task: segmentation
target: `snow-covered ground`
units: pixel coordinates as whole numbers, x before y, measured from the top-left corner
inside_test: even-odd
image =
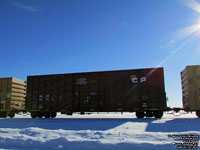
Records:
[[[167,135],[200,135],[200,119],[194,114],[185,114],[176,117],[171,114],[165,114],[162,119],[147,118],[143,119],[136,119],[134,113],[125,113],[122,115],[119,113],[111,113],[109,114],[102,113],[98,114],[84,115],[75,114],[72,116],[68,116],[59,114],[55,119],[31,119],[30,115],[26,114],[21,114],[17,115],[13,118],[0,119],[0,149],[58,149],[76,150],[80,149],[87,150],[122,150],[131,150],[136,149],[141,150],[145,149],[154,150],[167,149],[165,150],[177,149],[174,145],[175,142],[181,142],[179,138],[171,138]]]

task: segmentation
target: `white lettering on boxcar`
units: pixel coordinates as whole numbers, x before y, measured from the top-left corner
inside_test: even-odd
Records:
[[[138,82],[142,83],[147,81],[146,77],[143,77],[139,78],[136,77],[132,78],[132,83],[140,83]]]
[[[141,83],[146,81],[146,77],[143,77],[140,79]]]
[[[132,78],[132,82],[134,83],[138,83],[138,78],[136,77],[134,78]]]
[[[76,84],[80,85],[84,85],[87,84],[87,78],[79,78],[77,79],[76,80]]]

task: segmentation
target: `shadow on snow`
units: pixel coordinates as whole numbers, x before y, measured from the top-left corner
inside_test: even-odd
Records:
[[[97,141],[89,141],[71,142],[64,138],[58,138],[43,143],[43,142],[28,140],[22,140],[20,139],[16,140],[10,139],[4,139],[4,141],[0,141],[1,148],[12,149],[19,148],[23,150],[32,149],[49,149],[47,150],[54,149],[62,149],[79,150],[77,149],[86,150],[125,150],[123,149],[130,150],[136,149],[139,150],[144,150],[148,149],[161,150],[159,149],[166,150],[172,149],[174,148],[174,144],[170,144],[158,145],[145,143],[139,144],[124,143],[114,144],[103,144]]]
[[[124,124],[125,123],[129,122],[136,123],[147,123],[146,132],[176,132],[195,131],[200,131],[200,119],[196,118],[178,118],[170,120],[163,122],[158,119],[149,119],[151,118],[143,119],[121,119],[111,118],[103,119],[99,118],[85,119],[87,118],[81,119],[62,119],[58,118],[54,119],[36,119],[18,118],[15,118],[11,119],[0,119],[0,128],[17,128],[21,129],[24,128],[35,127],[44,129],[55,130],[59,129],[68,130],[99,130],[103,131],[111,129]]]
[[[196,118],[175,118],[177,119],[170,120],[163,123],[153,123],[153,122],[148,124],[147,128],[146,126],[146,131],[149,132],[178,132],[195,131],[200,131],[200,119]]]
[[[52,130],[62,129],[65,130],[100,130],[102,131],[111,129],[121,125],[128,122],[145,122],[149,123],[155,120],[156,119],[117,119],[109,118],[105,119],[97,118],[88,119],[84,118],[78,119],[71,118],[65,119],[58,118],[52,119],[36,119],[18,118],[15,118],[11,119],[0,119],[0,128],[17,128],[21,129],[25,128],[34,127]]]

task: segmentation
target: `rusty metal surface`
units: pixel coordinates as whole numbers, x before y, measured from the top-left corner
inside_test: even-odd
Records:
[[[164,110],[167,108],[166,103],[166,99],[164,83],[164,79],[163,68],[159,68],[155,69],[147,69],[125,70],[114,71],[92,72],[83,73],[61,74],[52,75],[30,76],[27,77],[27,95],[26,108],[30,111],[55,112],[63,112],[67,113],[74,112],[132,112],[140,110]]]

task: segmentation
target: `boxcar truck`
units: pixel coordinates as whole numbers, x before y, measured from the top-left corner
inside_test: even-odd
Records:
[[[52,118],[56,117],[56,113],[60,112],[63,114],[72,115],[72,113],[77,112],[82,114],[86,113],[99,112],[136,112],[136,115],[138,118],[149,117],[161,118],[163,115],[163,111],[167,110],[166,100],[166,96],[164,84],[164,77],[163,68],[152,68],[148,69],[124,70],[113,71],[91,72],[48,75],[28,76],[27,79],[27,91],[26,108],[31,114],[32,118],[39,117]]]
[[[195,111],[197,116],[200,118],[200,65],[195,65],[193,66],[186,66],[186,68],[181,72],[182,94],[183,109],[186,111]]]
[[[24,110],[25,106],[26,88],[26,84],[24,80],[17,79],[15,78],[10,77],[8,78],[0,78],[0,117],[3,118],[8,117],[6,116],[13,117],[14,117],[16,112],[18,112]]]

